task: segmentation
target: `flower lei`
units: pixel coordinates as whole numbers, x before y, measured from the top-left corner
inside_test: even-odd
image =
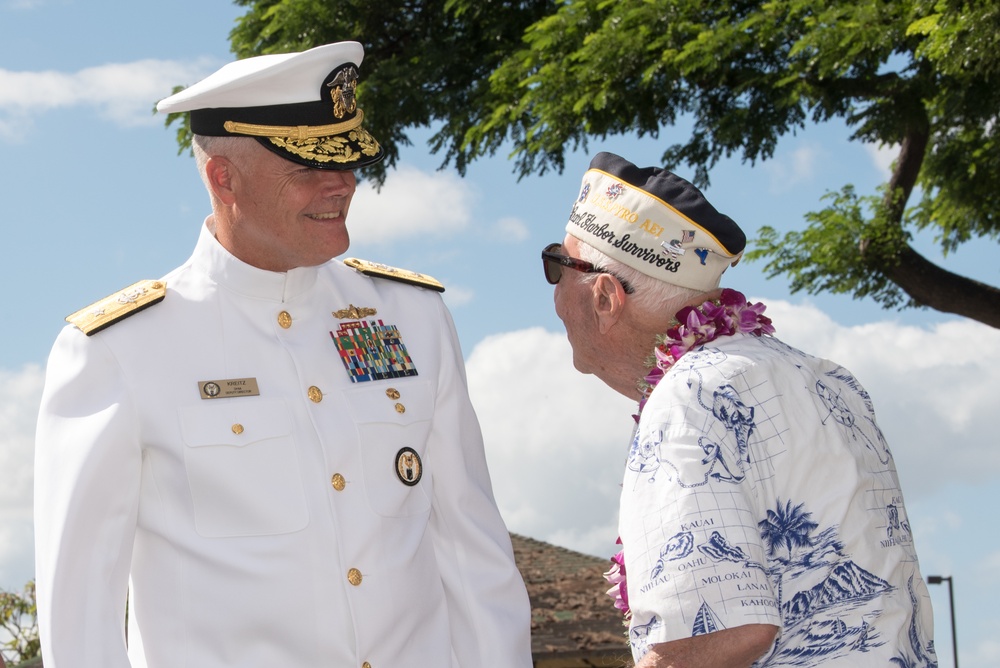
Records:
[[[720,337],[743,333],[758,336],[775,333],[770,319],[762,314],[767,307],[761,303],[750,304],[742,293],[728,288],[723,290],[718,299],[706,301],[699,306],[687,306],[678,311],[670,328],[658,339],[651,362],[652,368],[645,378],[639,408],[640,414],[652,391],[666,373],[685,353]],[[639,415],[633,416],[638,423]]]
[[[615,608],[621,610],[624,616],[626,623],[631,617],[631,613],[628,602],[628,596],[624,558],[623,551],[620,551],[611,558],[612,565],[610,570],[602,575],[613,585],[606,593],[613,599]],[[622,544],[620,536],[615,544]]]
[[[767,307],[761,303],[750,304],[742,293],[731,289],[724,289],[718,299],[707,301],[698,306],[687,306],[678,311],[671,326],[663,336],[659,337],[650,363],[652,368],[644,379],[638,414],[633,416],[636,422],[653,390],[668,370],[687,352],[721,337],[742,333],[757,336],[774,334],[774,328],[770,319],[762,314]],[[612,567],[604,576],[612,586],[606,593],[615,601],[614,606],[623,612],[626,622],[632,617],[628,602],[628,595],[623,550],[611,557]],[[616,544],[622,544],[620,537]]]

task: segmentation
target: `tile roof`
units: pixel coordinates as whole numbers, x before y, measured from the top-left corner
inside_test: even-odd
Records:
[[[610,566],[610,560],[584,554],[512,533],[511,537],[516,562],[527,587],[532,609],[532,652],[538,666],[542,660],[560,658],[585,658],[601,662],[558,664],[569,666],[621,666],[632,665],[622,616],[605,593],[609,586],[602,575]]]

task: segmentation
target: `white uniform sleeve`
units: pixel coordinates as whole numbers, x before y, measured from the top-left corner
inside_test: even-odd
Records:
[[[45,668],[128,668],[125,638],[125,620],[128,576],[137,515],[137,503],[141,466],[140,435],[129,386],[114,357],[98,336],[88,337],[68,326],[59,336],[50,355],[37,427],[34,502],[38,620]]]
[[[442,304],[441,317],[448,327],[449,339],[443,341],[442,366],[432,428],[427,468],[434,471],[431,529],[448,602],[453,646],[458,666],[469,668],[484,666],[501,666],[512,668],[529,668],[532,664],[530,644],[530,605],[522,579],[514,563],[510,537],[496,505],[490,481],[480,427],[469,398],[464,363],[451,317]]]

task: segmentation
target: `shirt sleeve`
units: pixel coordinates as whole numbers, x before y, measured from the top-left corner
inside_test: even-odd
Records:
[[[435,472],[433,483],[433,507],[430,528],[448,602],[451,631],[457,666],[502,666],[514,668],[529,668],[532,664],[530,644],[530,606],[524,584],[514,561],[510,537],[494,500],[480,427],[469,397],[464,365],[458,340],[450,314],[441,303],[441,317],[447,326],[442,342],[442,366],[430,440],[428,469]]]
[[[127,382],[114,357],[98,336],[88,337],[68,326],[59,336],[49,357],[36,434],[34,511],[36,550],[36,586],[39,629],[46,668],[72,668],[77,667],[128,668],[125,627],[128,576],[136,522],[141,462],[138,423]]]
[[[632,613],[630,638],[637,661],[651,645],[749,624],[780,625],[776,589],[766,570],[767,557],[758,525],[757,473],[750,462],[749,443],[754,410],[728,385],[723,370],[706,367],[687,372],[675,371],[665,376],[646,403],[631,448],[623,485],[620,525],[628,582],[629,603]]]

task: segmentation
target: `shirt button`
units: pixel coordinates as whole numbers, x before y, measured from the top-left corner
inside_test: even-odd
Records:
[[[337,473],[332,476],[331,483],[333,487],[336,491],[343,491],[346,486],[346,480],[343,475]]]
[[[354,586],[359,586],[362,581],[362,576],[361,571],[355,568],[351,568],[348,572],[347,577],[348,581]]]
[[[397,403],[396,402],[395,407],[396,412],[401,414],[405,412],[406,408],[405,407],[402,403]]]
[[[320,403],[323,399],[323,393],[318,387],[314,386],[310,386],[308,389],[308,398],[315,403]]]
[[[372,668],[371,664],[370,663],[366,661],[365,663],[364,661],[361,667],[362,668]]]
[[[385,392],[386,396],[393,400],[400,399],[400,394],[398,390],[394,388],[388,388]]]
[[[290,314],[286,311],[281,311],[278,315],[278,323],[282,328],[287,329],[291,327],[292,323],[292,318]]]
[[[237,423],[233,425],[231,429],[234,434],[239,435],[243,433],[244,429],[243,425]]]

